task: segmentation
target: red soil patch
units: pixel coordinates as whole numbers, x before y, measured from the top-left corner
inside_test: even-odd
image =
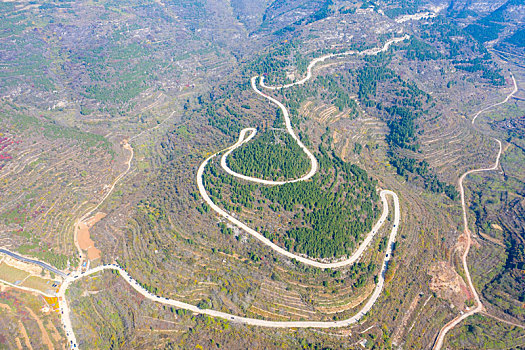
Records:
[[[93,226],[99,221],[107,215],[105,213],[99,212],[84,222],[79,223],[78,228],[78,241],[79,245],[82,250],[87,250],[88,260],[94,260],[100,258],[101,254],[101,251],[95,247],[95,243],[90,237],[89,229]]]

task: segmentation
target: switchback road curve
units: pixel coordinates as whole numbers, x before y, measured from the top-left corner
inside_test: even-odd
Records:
[[[103,265],[81,272],[80,268],[76,271],[65,277],[57,294],[60,300],[60,310],[62,321],[70,348],[77,348],[78,344],[74,332],[70,316],[70,311],[66,297],[66,291],[72,283],[84,277],[107,270],[117,270],[123,279],[137,292],[152,301],[188,310],[194,313],[225,319],[233,323],[275,328],[325,328],[346,327],[359,321],[373,306],[381,294],[384,284],[384,278],[392,253],[400,221],[400,209],[399,198],[395,192],[388,190],[380,190],[380,197],[382,201],[383,210],[380,218],[351,257],[342,261],[332,262],[321,262],[308,257],[294,254],[283,249],[267,239],[263,235],[247,226],[213,203],[207,194],[203,182],[203,176],[204,170],[209,161],[220,153],[225,152],[221,160],[221,167],[231,175],[244,180],[272,186],[288,183],[308,180],[318,171],[318,163],[316,158],[296,136],[291,125],[288,111],[282,103],[260,91],[256,86],[257,76],[251,80],[252,87],[256,93],[277,105],[283,112],[287,131],[310,159],[311,167],[309,172],[300,178],[286,181],[271,181],[242,175],[232,171],[227,164],[227,157],[233,150],[255,137],[256,129],[248,128],[242,130],[238,140],[234,145],[214,154],[203,161],[197,172],[197,183],[199,191],[206,202],[214,211],[279,253],[308,265],[324,269],[343,267],[354,263],[358,260],[386,220],[389,213],[389,205],[387,196],[391,196],[394,207],[394,212],[391,229],[385,254],[377,282],[372,294],[363,307],[353,316],[345,320],[333,321],[275,321],[250,318],[209,309],[202,309],[190,304],[156,295],[147,291],[123,269],[115,264]],[[260,77],[260,85],[271,90],[284,88],[299,84],[303,84],[312,77],[312,69],[316,63],[321,62],[328,58],[353,54],[364,55],[374,55],[382,51],[386,51],[391,44],[407,39],[407,35],[401,38],[390,39],[382,48],[371,49],[361,52],[350,51],[345,53],[329,55],[313,60],[308,67],[307,74],[305,78],[295,83],[277,87],[266,86]],[[112,188],[128,172],[133,154],[132,146],[127,146],[130,151],[130,159],[127,169],[115,181]],[[92,209],[83,219],[96,209]],[[102,200],[107,198],[108,194]]]

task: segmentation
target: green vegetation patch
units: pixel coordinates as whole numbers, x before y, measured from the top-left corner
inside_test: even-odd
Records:
[[[291,136],[285,130],[272,130],[263,134],[231,153],[228,159],[228,164],[232,170],[244,175],[257,177],[272,180],[281,180],[298,178],[307,173],[310,168],[310,161],[303,151]]]
[[[368,59],[369,63],[355,71],[358,84],[358,96],[365,106],[375,108],[385,120],[389,128],[389,133],[386,138],[389,146],[388,154],[391,164],[395,167],[398,174],[407,177],[409,173],[417,176],[425,188],[436,193],[444,193],[453,200],[457,198],[459,194],[453,185],[448,184],[439,180],[429,167],[428,163],[424,160],[419,160],[413,157],[402,155],[401,149],[409,150],[415,153],[419,151],[417,119],[429,114],[435,104],[430,95],[423,91],[413,82],[405,81],[391,69],[387,67],[388,57],[379,55],[377,57]]]
[[[496,349],[517,349],[525,347],[525,330],[502,323],[489,318],[481,316],[477,314],[465,320],[461,327],[456,328],[452,333],[449,341],[451,346],[458,349],[475,348],[479,349],[483,348]]]
[[[285,246],[288,250],[306,254],[316,258],[331,258],[351,254],[365,234],[370,231],[377,217],[378,197],[376,190],[376,181],[369,177],[364,170],[355,165],[344,162],[333,154],[328,154],[322,146],[317,157],[320,164],[320,170],[311,180],[270,187],[243,183],[220,171],[214,166],[210,166],[204,175],[205,185],[212,200],[231,212],[241,212],[245,209],[266,210],[271,211],[270,216],[292,217],[293,227],[288,227],[285,231],[272,229],[270,224],[259,229],[266,237]]]
[[[481,42],[485,42],[494,40],[498,38],[499,34],[504,28],[502,25],[495,23],[475,23],[467,26],[465,29],[472,37]]]
[[[432,60],[436,60],[442,58],[442,55],[431,45],[415,37],[411,37],[408,47],[406,47],[406,55],[408,59],[412,60],[416,59],[422,61]]]
[[[25,131],[28,130],[39,133],[49,139],[70,139],[77,140],[86,144],[87,147],[100,147],[104,149],[113,156],[115,155],[110,142],[101,135],[82,131],[80,129],[59,125],[54,121],[42,116],[39,118],[25,114],[15,112],[2,108],[0,111],[0,118],[9,119],[16,128],[21,131]]]
[[[48,263],[60,270],[66,269],[70,263],[73,267],[77,262],[78,258],[74,257],[68,256],[54,252],[42,247],[38,246],[38,244],[25,244],[27,245],[22,245],[17,248],[17,251],[22,254],[39,259]]]
[[[265,76],[267,83],[272,85],[277,84],[283,84],[286,80],[286,71],[293,67],[299,74],[304,74],[311,58],[303,56],[300,52],[300,42],[296,40],[291,40],[279,44],[272,48],[270,52],[261,56],[248,65],[247,69],[254,72],[258,75]]]
[[[525,29],[521,29],[517,31],[511,36],[507,39],[505,41],[514,45],[521,47],[525,47]]]

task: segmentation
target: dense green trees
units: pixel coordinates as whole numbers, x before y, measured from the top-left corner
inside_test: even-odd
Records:
[[[501,69],[494,68],[482,61],[484,60],[477,58],[479,59],[470,60],[456,61],[455,68],[466,71],[471,73],[476,72],[481,72],[481,77],[489,81],[493,85],[497,86],[501,86],[505,84],[505,80],[503,75],[501,73]]]
[[[422,61],[433,60],[440,59],[442,56],[434,47],[427,43],[414,37],[412,37],[406,50],[406,57],[409,59],[414,60],[416,59]]]
[[[230,109],[225,113],[221,113],[217,112],[217,108],[211,101],[203,103],[203,109],[209,119],[208,120],[210,125],[215,128],[227,135],[232,136],[239,133],[241,129],[237,120],[240,117],[239,114]]]
[[[309,62],[309,58],[305,57],[299,53],[299,41],[291,40],[272,48],[270,52],[256,59],[248,66],[248,70],[255,72],[260,75],[263,75],[270,84],[283,84],[286,80],[286,70],[292,67],[296,70],[298,74],[305,74],[306,68]]]
[[[252,176],[272,180],[292,179],[297,178],[307,173],[310,167],[310,161],[295,141],[286,131],[276,130],[270,130],[257,137],[253,140],[237,149],[231,153],[227,161],[231,169],[243,175]]]
[[[307,18],[304,24],[305,25],[318,21],[327,17],[332,14],[332,10],[330,8],[333,4],[333,0],[325,0],[322,4],[319,10],[317,11]]]
[[[278,203],[280,208],[289,211],[299,208],[303,209],[300,215],[304,225],[288,230],[288,237],[285,241],[286,248],[317,257],[333,257],[351,253],[365,232],[370,230],[375,219],[376,202],[378,198],[375,188],[376,182],[367,176],[365,171],[352,164],[345,163],[333,154],[329,156],[323,151],[319,159],[321,170],[312,181],[273,187],[262,188],[263,195],[274,203]]]
[[[396,169],[398,174],[404,176],[410,173],[420,178],[425,188],[436,193],[444,193],[452,199],[456,199],[459,194],[454,186],[441,181],[432,172],[429,168],[428,163],[408,156],[402,156],[398,149],[405,149],[416,152],[420,149],[417,140],[417,129],[416,120],[427,113],[431,105],[432,99],[428,94],[421,90],[413,83],[404,81],[396,74],[384,65],[386,60],[384,56],[382,63],[381,57],[377,57],[374,61],[357,70],[356,74],[359,85],[359,97],[365,106],[375,107],[387,123],[389,130],[386,138],[390,149],[388,153],[391,163]],[[382,98],[380,102],[375,101],[378,93],[378,86],[381,82],[386,85],[381,94]]]
[[[439,180],[436,175],[432,173],[427,162],[425,160],[419,161],[413,158],[404,157],[391,153],[389,155],[391,164],[395,167],[399,175],[405,176],[409,173],[419,175],[423,180],[425,189],[437,193],[444,193],[453,200],[457,200],[459,193],[454,186]]]
[[[430,24],[425,26],[421,33],[422,40],[417,40],[413,39],[407,50],[407,58],[412,59],[416,58],[422,60],[443,58],[452,60],[456,69],[460,69],[471,73],[476,72],[480,72],[481,78],[493,85],[500,86],[504,84],[504,78],[500,71],[491,61],[491,56],[482,43],[497,38],[502,26],[492,21],[487,21],[483,19],[464,28],[462,28],[443,17],[438,17]],[[444,52],[440,54],[432,47],[439,46],[439,51]],[[453,39],[458,37],[464,37],[466,41]],[[430,45],[424,41],[432,43],[435,45]],[[468,38],[471,35],[475,40]]]
[[[269,239],[282,242],[287,249],[320,258],[335,257],[352,253],[362,236],[370,230],[376,218],[378,197],[376,190],[376,181],[370,178],[364,170],[355,165],[346,163],[333,154],[328,154],[322,146],[318,155],[320,170],[310,181],[291,183],[280,186],[260,186],[239,181],[210,165],[205,174],[205,185],[212,199],[227,210],[241,212],[243,207],[251,209],[256,205],[261,209],[263,203],[277,214],[294,216],[301,224],[288,228],[284,237],[275,232],[270,232],[265,229],[261,231]]]
[[[318,100],[337,107],[341,111],[346,110],[350,118],[358,116],[358,109],[356,101],[349,96],[349,88],[352,83],[347,77],[343,76],[335,78],[331,75],[319,75],[306,85],[297,85],[285,90],[281,90],[292,118],[297,115],[302,104],[309,99]]]
[[[392,145],[403,148],[415,150],[417,146],[413,143],[416,141],[414,121],[418,114],[413,113],[407,108],[403,106],[397,106],[387,107],[385,109],[390,115],[396,117],[388,122],[390,132],[387,136],[387,142]]]
[[[525,47],[525,28],[523,29],[517,30],[513,35],[506,39],[504,40],[507,42],[520,47]]]
[[[356,72],[357,77],[357,81],[359,85],[358,96],[360,99],[367,100],[371,98],[376,96],[377,88],[377,83],[382,80],[390,79],[394,76],[394,72],[388,68],[383,65],[378,66],[367,64]]]

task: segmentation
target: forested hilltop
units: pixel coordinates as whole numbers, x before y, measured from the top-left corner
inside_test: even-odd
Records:
[[[468,316],[446,333],[442,349],[524,348],[525,235],[523,231],[525,142],[524,4],[516,0],[365,0],[125,0],[121,1],[15,0],[0,3],[0,248],[53,265],[69,278],[0,253],[0,347],[64,348],[74,332],[79,349],[275,349],[432,349],[445,325],[461,315]],[[259,183],[233,176],[221,166],[221,158],[247,127],[257,134],[228,155],[225,162],[235,173],[264,180]],[[311,158],[290,134],[278,105],[264,95],[281,102],[289,113],[292,131],[318,161],[317,173],[298,182],[313,168]],[[330,328],[266,328],[274,322],[320,322]],[[372,306],[358,322],[332,329],[333,321],[350,320],[367,306]],[[364,242],[369,242],[351,264],[342,264]],[[56,299],[65,278],[75,281]],[[365,239],[384,211],[383,224]],[[317,62],[304,82],[311,61],[332,54]],[[179,301],[201,309],[181,308]],[[64,328],[69,309],[71,328]],[[462,198],[468,223],[464,228]],[[222,311],[223,318],[205,314]]]

